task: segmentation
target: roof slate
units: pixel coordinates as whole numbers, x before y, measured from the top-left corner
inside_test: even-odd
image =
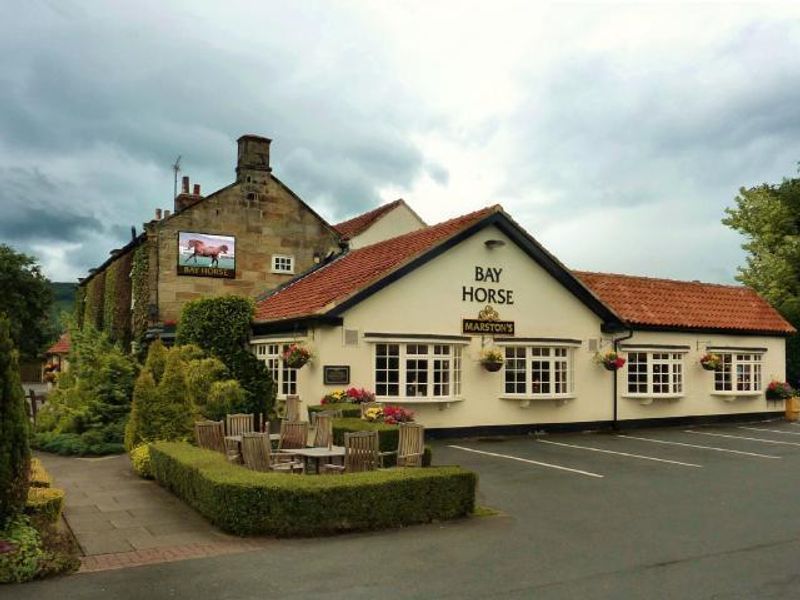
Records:
[[[751,288],[746,287],[613,274],[573,271],[578,278],[630,325],[659,326],[692,329],[713,329],[755,332],[794,333],[795,329],[772,307]]]
[[[66,354],[70,352],[71,346],[70,337],[69,333],[63,333],[60,337],[51,347],[46,350],[45,354]]]

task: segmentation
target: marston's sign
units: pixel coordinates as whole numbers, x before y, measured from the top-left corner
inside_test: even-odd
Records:
[[[514,335],[515,331],[515,323],[512,321],[488,321],[477,319],[462,319],[462,334],[495,334]]]

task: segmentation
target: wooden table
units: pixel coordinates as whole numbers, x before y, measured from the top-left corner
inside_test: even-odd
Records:
[[[307,472],[309,459],[315,459],[316,467],[315,473],[319,474],[319,470],[320,460],[324,458],[330,459],[341,458],[343,461],[345,454],[345,447],[341,446],[334,446],[330,447],[314,447],[299,449],[295,449],[277,450],[279,452],[303,457]]]

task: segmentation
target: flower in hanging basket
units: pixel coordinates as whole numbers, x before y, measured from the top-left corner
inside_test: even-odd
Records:
[[[790,398],[794,393],[794,391],[790,384],[786,382],[781,382],[773,379],[766,388],[766,396],[767,400],[784,400]]]
[[[504,356],[501,350],[491,347],[484,350],[481,355],[481,363],[487,371],[495,372],[501,369],[504,362]]]
[[[309,362],[312,356],[311,351],[307,348],[298,344],[292,343],[283,351],[283,362],[290,368],[301,368],[308,362]]]
[[[601,365],[606,369],[610,371],[615,371],[623,367],[627,360],[614,351],[610,351],[605,353],[596,353],[594,359],[596,363]]]
[[[710,352],[700,357],[700,366],[702,367],[707,371],[715,371],[722,366],[722,357],[718,354],[714,354]]]

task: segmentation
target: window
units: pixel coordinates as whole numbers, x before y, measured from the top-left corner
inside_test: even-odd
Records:
[[[449,398],[461,394],[461,347],[447,344],[414,343],[410,344],[382,343],[375,346],[375,388],[377,397]]]
[[[289,368],[283,364],[282,355],[283,352],[290,344],[282,342],[280,343],[258,344],[255,347],[255,353],[257,358],[266,364],[277,387],[279,397],[283,397],[297,394],[297,377],[298,369]]]
[[[627,358],[628,372],[627,393],[631,395],[646,395],[650,396],[665,395],[678,395],[683,394],[683,355],[679,353],[657,352],[629,352]]]
[[[570,395],[573,391],[572,376],[572,359],[570,349],[558,347],[537,347],[507,346],[505,350],[505,371],[504,390],[506,395],[541,396],[559,396]]]
[[[272,272],[277,273],[294,273],[294,257],[285,255],[272,255]]]
[[[718,392],[759,392],[762,388],[761,382],[762,368],[762,355],[757,353],[717,353],[722,360],[722,366],[715,371],[714,390]]]

